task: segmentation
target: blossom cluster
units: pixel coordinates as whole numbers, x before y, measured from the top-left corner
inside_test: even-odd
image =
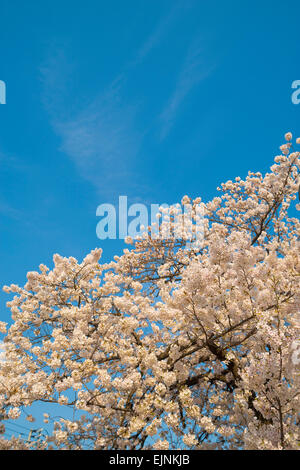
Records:
[[[202,205],[206,214],[200,244],[188,246],[185,237],[167,239],[152,237],[149,230],[138,241],[127,240],[134,245],[110,263],[101,263],[101,249],[95,249],[81,262],[55,254],[53,270],[41,264],[38,271],[29,272],[24,287],[12,285],[3,289],[15,295],[8,303],[13,318],[9,328],[2,322],[4,360],[0,360],[0,412],[5,426],[6,419],[17,419],[22,411],[36,402],[57,404],[73,411],[73,420],[44,415],[45,423],[52,423],[53,431],[48,440],[48,447],[67,449],[91,448],[96,449],[299,449],[299,370],[291,359],[291,345],[299,340],[300,245],[300,221],[291,216],[299,189],[300,152],[292,149],[292,137],[289,132],[279,154],[267,175],[250,172],[244,181],[239,177],[220,186],[221,195]],[[22,448],[27,444],[2,438],[0,448]],[[186,196],[181,203],[196,207],[200,198],[192,201]]]

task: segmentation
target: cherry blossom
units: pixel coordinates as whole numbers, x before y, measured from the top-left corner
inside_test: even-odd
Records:
[[[0,403],[2,420],[15,419],[35,402],[44,403],[44,421],[53,431],[44,447],[70,449],[299,449],[299,413],[300,407],[299,366],[291,360],[293,344],[299,342],[300,244],[300,224],[294,213],[299,184],[300,152],[292,148],[292,135],[288,132],[268,174],[249,172],[244,180],[238,177],[219,186],[219,195],[207,203],[184,196],[181,205],[190,205],[193,216],[187,236],[152,237],[150,226],[139,240],[126,239],[132,247],[109,263],[101,263],[102,249],[94,249],[82,262],[55,254],[52,269],[40,264],[39,271],[29,272],[24,287],[12,285],[3,289],[14,297],[8,302],[12,320],[10,327],[0,322],[5,349],[5,360],[0,361]],[[174,235],[180,222],[176,205],[161,213],[160,231],[167,233],[165,214]],[[190,243],[190,233],[197,221],[197,204],[204,210],[203,235],[196,243]],[[73,419],[52,417],[47,407],[52,402],[64,409],[73,409]],[[2,437],[0,449],[26,448],[26,442]]]

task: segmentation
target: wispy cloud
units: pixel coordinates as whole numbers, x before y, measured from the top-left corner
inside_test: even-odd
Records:
[[[0,200],[0,213],[4,216],[8,217],[15,220],[21,221],[23,217],[22,216],[22,212],[9,204],[6,201]]]
[[[114,81],[115,85],[117,83],[125,82],[132,71],[143,62],[155,47],[157,47],[168,34],[168,33],[183,12],[185,8],[189,8],[192,0],[183,3],[179,0],[178,0],[166,14],[161,17],[143,43],[137,49],[134,54],[134,58],[126,63],[121,72]]]
[[[178,19],[183,8],[182,4],[179,0],[159,21],[141,46],[137,49],[134,59],[128,62],[117,77],[97,97],[91,97],[90,102],[82,105],[70,93],[70,85],[74,71],[74,65],[69,61],[65,52],[68,47],[60,47],[56,44],[43,65],[40,69],[43,87],[43,102],[49,114],[52,126],[61,139],[61,150],[70,157],[78,170],[80,175],[93,184],[98,193],[110,197],[115,193],[119,194],[124,190],[129,195],[129,186],[132,192],[139,193],[143,192],[140,176],[135,173],[135,161],[138,156],[144,135],[147,131],[140,127],[138,116],[139,111],[139,101],[128,103],[124,96],[124,91],[127,81],[134,70],[160,42],[174,23]]]
[[[136,107],[118,105],[118,97],[113,93],[106,92],[100,97],[94,100],[92,104],[83,110],[71,120],[61,122],[57,119],[54,123],[54,127],[62,139],[61,149],[73,159],[81,175],[95,186],[98,192],[109,194],[114,192],[118,188],[120,192],[126,180],[133,179],[133,172],[134,160],[138,152],[141,140],[141,136],[135,127]]]
[[[159,44],[162,39],[168,32],[168,31],[178,18],[184,7],[182,3],[178,1],[178,2],[174,4],[170,11],[164,16],[161,18],[151,33],[139,49],[136,55],[136,58],[131,65],[135,65],[145,58],[150,52],[154,48]]]
[[[81,176],[93,184],[99,194],[111,197],[117,189],[119,194],[126,186],[126,182],[131,183],[131,187],[135,185],[134,160],[137,155],[142,138],[142,133],[138,128],[136,121],[138,107],[137,103],[129,104],[122,98],[121,88],[124,82],[120,76],[101,93],[82,106],[72,101],[73,111],[69,112],[67,91],[65,87],[65,80],[69,72],[64,54],[59,53],[56,58],[52,56],[50,60],[41,67],[42,80],[44,87],[43,99],[50,116],[51,123],[55,131],[61,137],[61,145],[60,149],[72,159]],[[58,70],[62,71],[62,75],[58,75]],[[64,67],[59,66],[61,61]]]
[[[160,132],[160,137],[162,141],[170,131],[177,117],[179,109],[187,95],[202,81],[209,76],[215,67],[207,62],[205,59],[205,53],[204,48],[197,39],[190,47],[178,76],[175,87],[167,103],[159,117],[161,131]]]

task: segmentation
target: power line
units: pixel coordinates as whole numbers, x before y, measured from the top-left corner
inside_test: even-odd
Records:
[[[31,428],[23,426],[24,425],[21,425],[18,423],[12,421],[11,423],[11,421],[7,421],[8,424],[11,425],[24,429],[29,432],[31,429]]]
[[[23,438],[21,439],[27,443],[31,448],[36,448],[40,444],[46,441],[48,433],[45,429],[41,428],[34,429],[26,427],[17,423],[13,422],[8,422],[9,426],[5,425],[5,432],[3,436],[5,438],[11,439],[12,437],[19,438]],[[12,425],[16,427],[16,428],[20,428],[28,431],[28,434],[19,430],[20,429],[16,429],[9,427]]]
[[[6,431],[7,429],[10,433],[11,432],[15,434],[19,434],[17,435],[22,436],[26,437],[26,434],[21,432],[18,432],[14,429],[12,429],[6,426]],[[6,432],[5,433],[6,435]]]

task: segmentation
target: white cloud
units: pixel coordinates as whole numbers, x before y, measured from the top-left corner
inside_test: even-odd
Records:
[[[112,82],[102,93],[80,106],[77,99],[69,99],[66,84],[66,77],[71,76],[72,64],[68,69],[68,63],[64,53],[60,52],[56,55],[52,55],[48,61],[41,68],[41,72],[44,92],[43,99],[46,108],[50,116],[50,120],[54,130],[61,138],[61,150],[71,158],[81,176],[93,184],[98,192],[108,197],[116,191],[120,192],[127,181],[131,180],[131,186],[135,185],[134,162],[138,152],[142,137],[142,132],[137,129],[137,117],[138,105],[126,103],[122,96],[121,89],[125,78],[121,76]],[[69,101],[74,108],[72,109],[68,106]]]
[[[205,61],[204,48],[199,44],[199,40],[196,40],[190,47],[178,76],[175,87],[166,105],[161,113],[160,118],[161,131],[160,134],[161,139],[164,139],[170,131],[176,119],[180,107],[187,95],[191,92],[193,88],[210,75],[214,68]]]
[[[166,15],[161,18],[152,32],[145,41],[142,45],[138,51],[134,65],[142,60],[149,54],[151,50],[159,44],[162,39],[164,35],[166,35],[169,29],[173,24],[179,17],[179,14],[182,10],[183,6],[181,2],[177,2]]]
[[[113,90],[105,93],[71,119],[61,121],[57,119],[53,121],[54,128],[62,140],[61,150],[71,157],[82,176],[93,184],[100,193],[110,193],[123,183],[125,179],[133,176],[134,160],[138,152],[141,140],[141,136],[135,127],[135,123],[137,108],[120,104],[118,96]]]
[[[80,104],[78,97],[69,96],[73,77],[76,73],[75,66],[66,58],[65,48],[56,46],[40,69],[43,87],[43,102],[49,114],[52,126],[61,139],[60,149],[73,161],[80,175],[92,184],[100,194],[110,198],[114,194],[129,194],[129,187],[132,192],[141,194],[146,190],[142,183],[142,178],[136,172],[135,168],[145,130],[141,128],[138,118],[139,106],[138,102],[128,103],[124,98],[124,87],[132,70],[141,63],[153,48],[157,46],[176,19],[180,18],[180,13],[183,7],[181,2],[177,2],[174,6],[158,23],[146,40],[138,50],[134,60],[128,62],[119,75],[97,97],[91,97],[91,101]],[[175,91],[161,117],[163,135],[171,127],[176,112],[182,100],[196,81],[196,59],[190,54],[180,77]]]

